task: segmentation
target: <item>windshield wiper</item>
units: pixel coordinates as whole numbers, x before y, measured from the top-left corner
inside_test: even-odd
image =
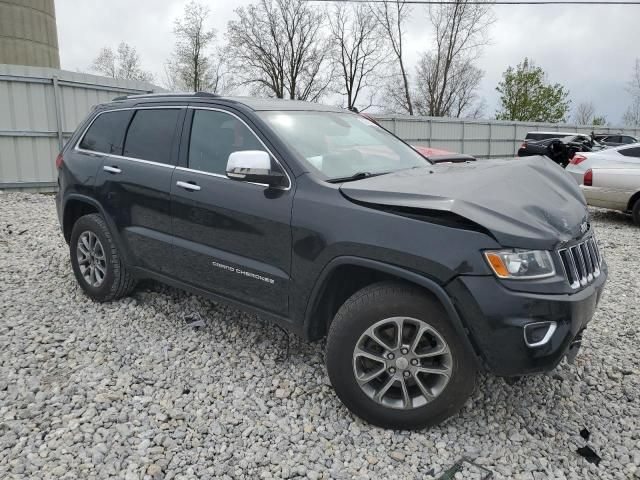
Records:
[[[327,180],[327,182],[332,183],[339,183],[352,181],[359,180],[372,177],[386,174],[391,172],[381,172],[377,173],[363,172],[358,172],[350,176],[334,178]]]

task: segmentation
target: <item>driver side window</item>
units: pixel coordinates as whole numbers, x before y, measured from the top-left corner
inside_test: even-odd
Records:
[[[243,122],[231,115],[220,111],[206,110],[195,109],[193,117],[189,146],[188,163],[188,168],[225,176],[228,157],[232,152],[251,150],[266,150],[262,144]]]

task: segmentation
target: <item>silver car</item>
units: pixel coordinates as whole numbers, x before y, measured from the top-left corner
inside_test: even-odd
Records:
[[[628,145],[592,152],[577,152],[567,165],[566,170],[576,181],[580,185],[582,185],[585,173],[590,169],[597,167],[615,167],[619,166],[624,167],[628,166],[632,168],[635,166],[640,166],[640,143]]]
[[[616,210],[631,214],[636,224],[640,225],[640,162],[636,165],[619,165],[588,168],[583,177],[583,182],[580,187],[588,204],[593,206]]]

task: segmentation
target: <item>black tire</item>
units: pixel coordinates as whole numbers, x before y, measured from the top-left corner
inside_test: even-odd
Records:
[[[70,240],[70,254],[73,271],[80,286],[91,299],[98,302],[106,302],[118,299],[128,295],[135,288],[136,280],[130,273],[122,260],[107,224],[100,214],[89,214],[78,219],[73,227]],[[97,236],[103,248],[106,259],[106,272],[101,284],[97,287],[90,284],[81,273],[77,251],[79,239],[84,232],[91,232]]]
[[[638,198],[635,202],[635,203],[632,209],[632,217],[636,225],[640,226],[640,198]]]
[[[475,359],[453,327],[440,303],[415,287],[397,282],[381,282],[364,288],[348,299],[339,310],[331,324],[327,340],[326,363],[331,382],[339,398],[354,414],[377,426],[396,429],[420,429],[438,424],[456,413],[471,395],[475,387],[477,370]],[[448,345],[451,355],[451,375],[448,382],[439,395],[424,405],[404,410],[383,405],[368,396],[358,384],[354,370],[354,349],[362,334],[377,322],[391,317],[408,317],[426,322],[437,331]]]

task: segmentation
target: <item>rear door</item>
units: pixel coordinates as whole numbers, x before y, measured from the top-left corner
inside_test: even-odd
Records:
[[[293,192],[290,179],[288,188],[278,189],[241,181],[231,180],[225,175],[228,156],[234,151],[251,150],[267,151],[272,156],[272,163],[276,161],[264,142],[239,115],[227,110],[210,108],[190,108],[186,119],[180,156],[181,165],[176,169],[171,186],[171,208],[173,219],[175,276],[183,281],[208,291],[282,315],[288,312],[289,277],[291,264],[291,216]]]
[[[121,154],[109,154],[105,156],[96,184],[101,203],[114,222],[126,251],[127,263],[161,273],[169,273],[171,269],[171,236],[170,191],[171,180],[177,160],[178,142],[177,133],[182,124],[186,109],[182,107],[165,106],[161,107],[144,107],[132,109]]]

